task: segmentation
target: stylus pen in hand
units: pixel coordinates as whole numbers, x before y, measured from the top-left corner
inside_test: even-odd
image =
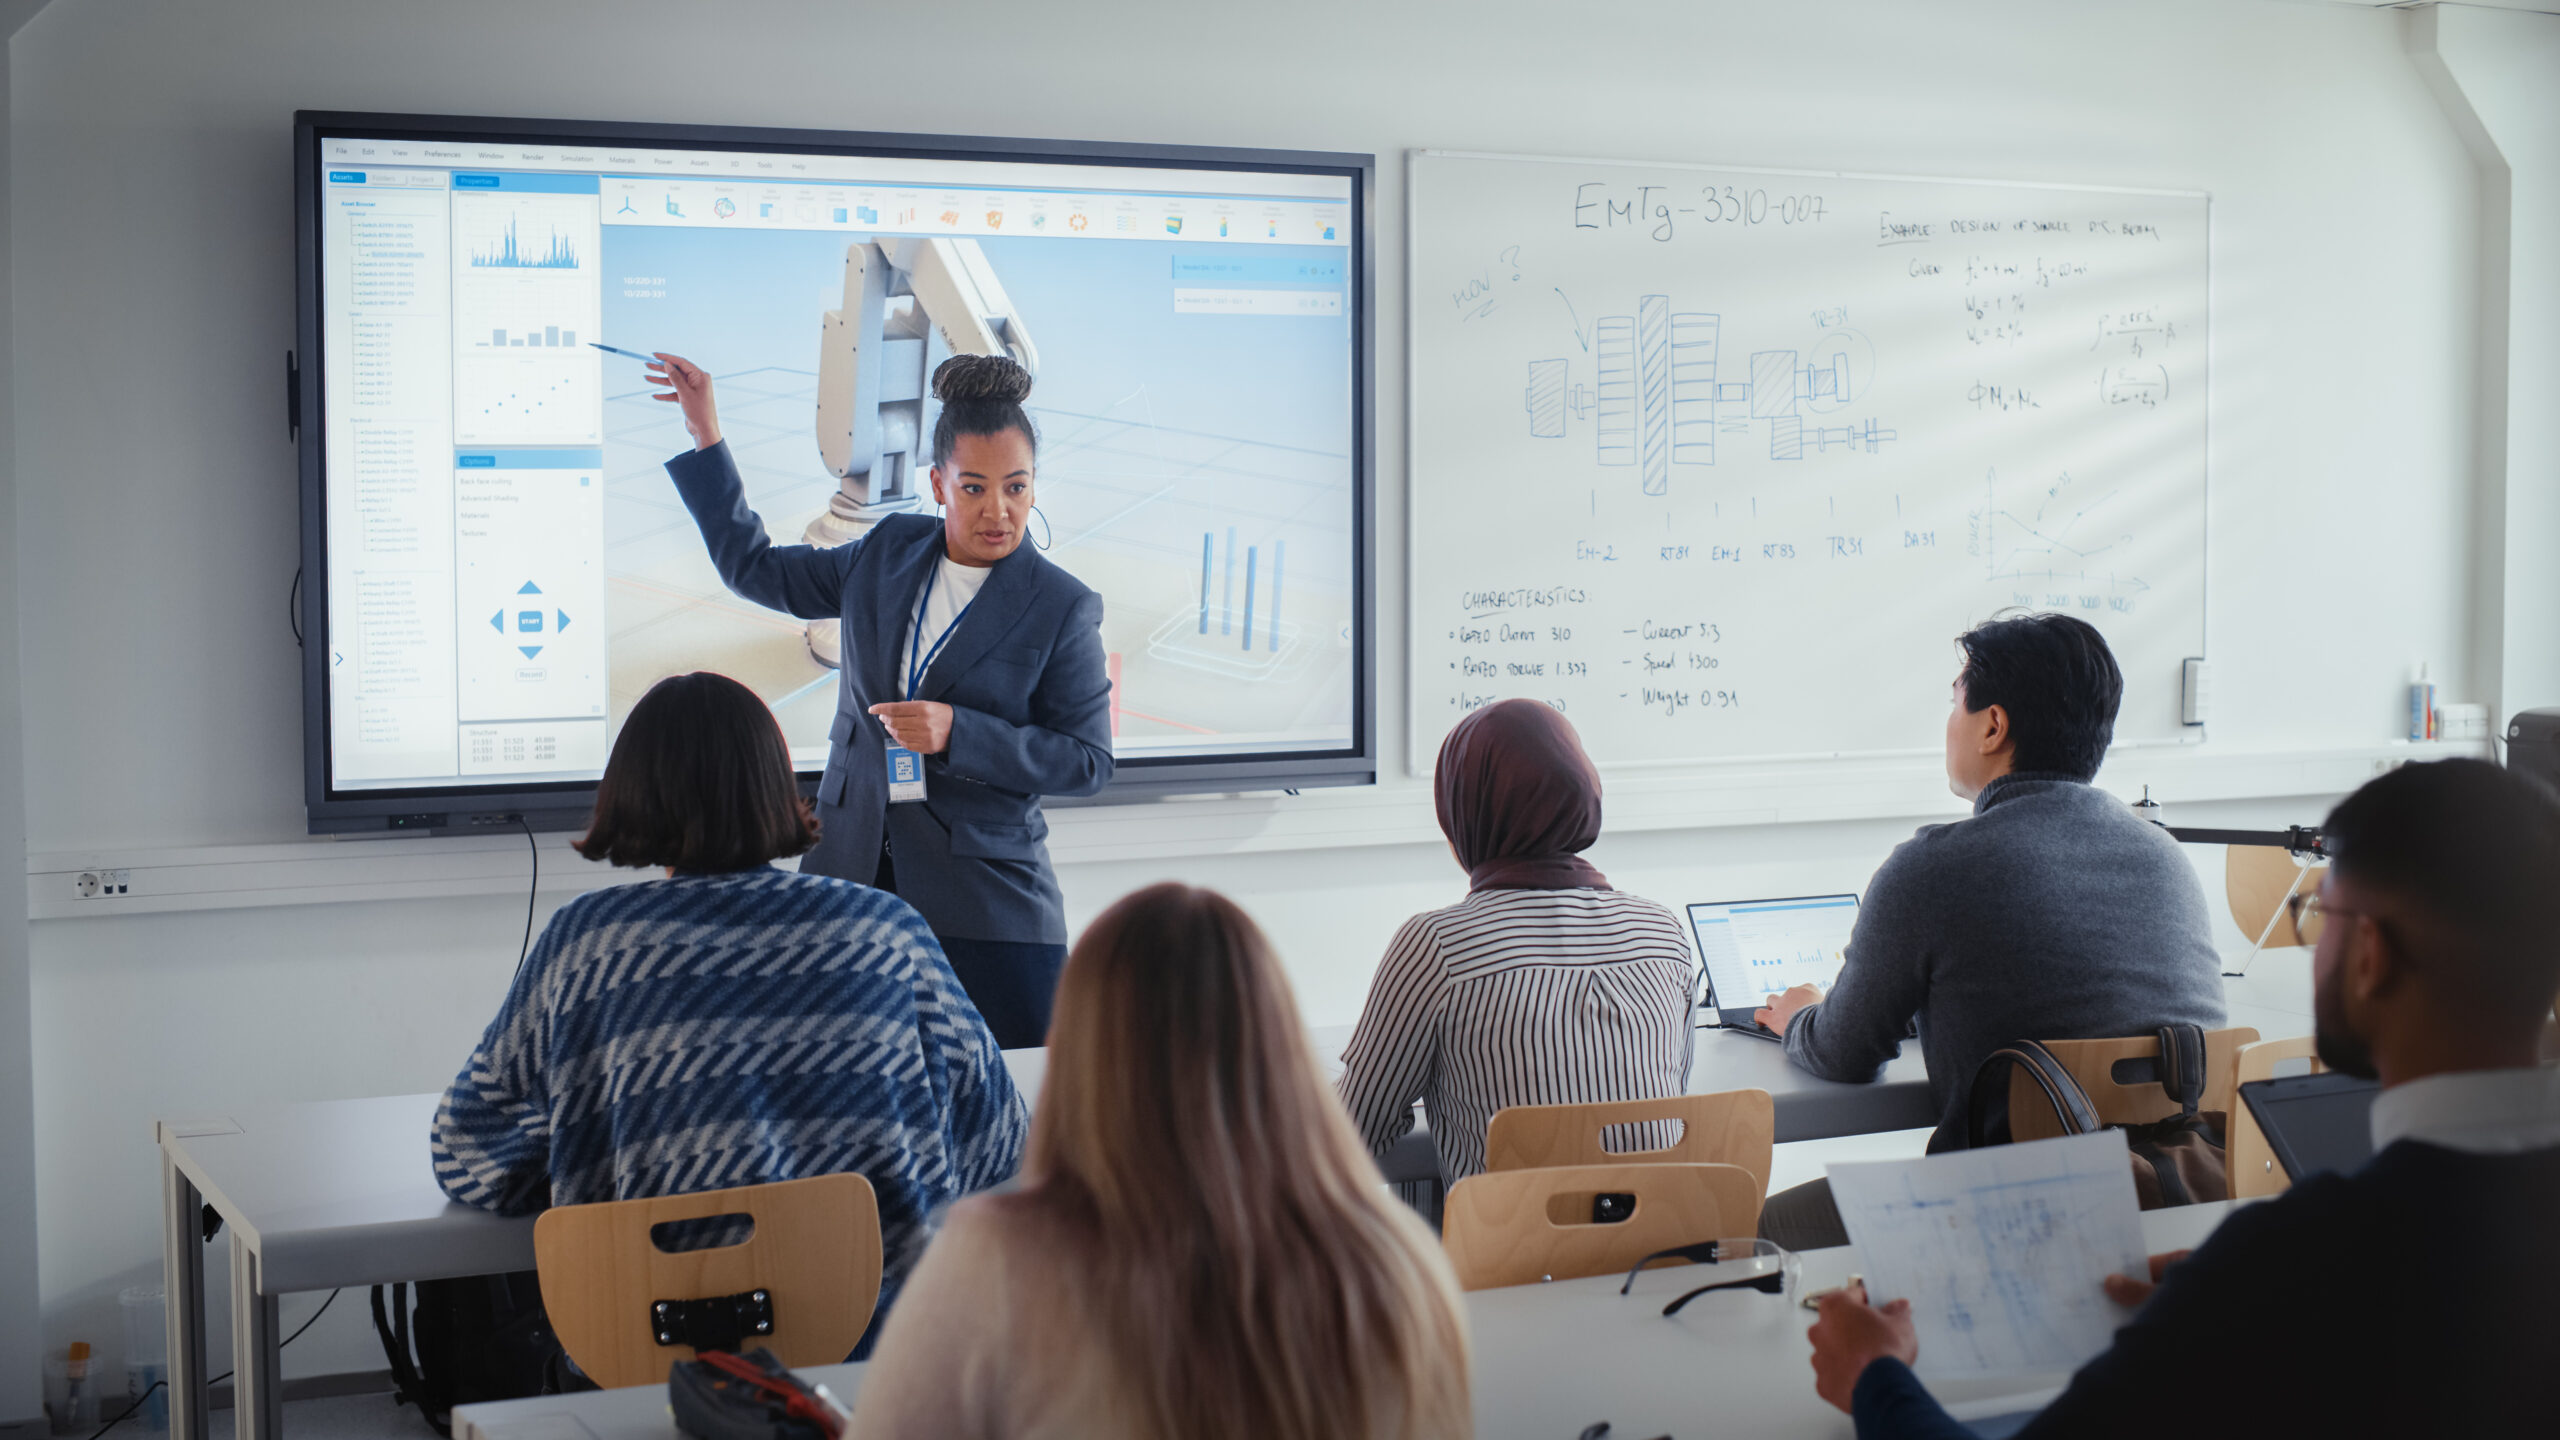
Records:
[[[657,363],[657,356],[653,354],[637,352],[596,342],[589,342],[590,346],[604,352],[649,363]]]

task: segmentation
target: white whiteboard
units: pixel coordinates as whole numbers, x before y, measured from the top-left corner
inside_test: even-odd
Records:
[[[2204,652],[2208,200],[2183,194],[1416,151],[1409,173],[1410,587],[1413,768],[1426,772],[1448,727],[1477,705],[1519,695],[1558,705],[1604,765],[1936,751],[1962,630],[2009,607],[2069,610],[2105,632],[2127,677],[2117,744],[2178,739],[2181,660]]]

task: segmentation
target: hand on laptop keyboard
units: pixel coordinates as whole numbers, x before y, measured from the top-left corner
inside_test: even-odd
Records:
[[[1766,1006],[1754,1012],[1754,1020],[1758,1025],[1774,1034],[1783,1035],[1795,1014],[1804,1009],[1820,1003],[1824,997],[1822,989],[1811,985],[1797,985],[1780,994],[1769,996]]]

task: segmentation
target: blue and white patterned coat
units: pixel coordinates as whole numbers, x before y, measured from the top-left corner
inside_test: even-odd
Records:
[[[881,1314],[927,1243],[934,1218],[950,1201],[1013,1176],[1026,1139],[1026,1113],[993,1038],[920,916],[896,896],[841,880],[767,869],[630,883],[565,904],[545,928],[497,1016],[438,1107],[431,1145],[436,1177],[456,1201],[505,1214],[530,1214],[548,1206],[661,1196],[851,1171],[865,1174],[877,1193],[884,1248]]]

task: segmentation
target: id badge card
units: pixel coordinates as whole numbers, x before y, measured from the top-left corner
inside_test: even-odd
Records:
[[[897,744],[887,744],[886,749],[886,763],[889,803],[922,802],[926,797],[926,785],[921,755]]]

